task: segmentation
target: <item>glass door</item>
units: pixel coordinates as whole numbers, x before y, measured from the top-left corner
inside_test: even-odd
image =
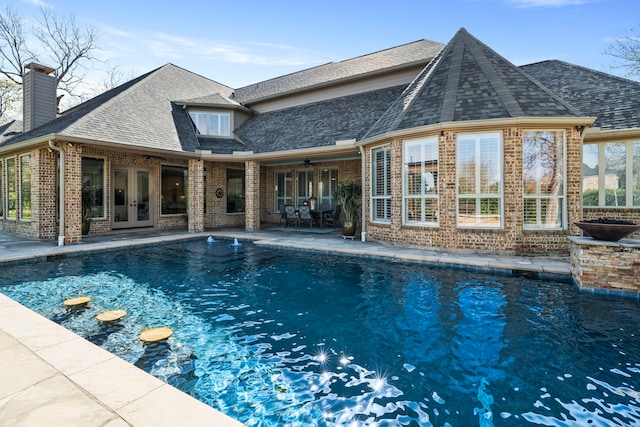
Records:
[[[112,190],[113,188],[113,228],[128,228],[153,226],[151,172],[150,170],[133,167],[115,167],[114,170]]]

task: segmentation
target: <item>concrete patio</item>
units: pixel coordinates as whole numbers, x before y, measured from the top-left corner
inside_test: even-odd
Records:
[[[238,422],[70,332],[53,322],[0,294],[0,373],[0,426],[58,426],[107,427],[130,426],[142,427],[185,426],[242,426]],[[82,252],[110,250],[131,246],[155,244],[186,239],[205,239],[210,235],[220,238],[235,238],[254,241],[258,245],[339,253],[442,265],[454,265],[489,271],[503,270],[567,279],[571,275],[568,257],[527,257],[452,253],[343,239],[339,233],[311,233],[298,230],[246,232],[242,230],[213,231],[200,233],[188,233],[184,231],[145,229],[89,236],[78,244],[60,247],[53,241],[36,241],[0,234],[0,263],[23,263],[26,268],[37,268],[37,263],[50,257]]]

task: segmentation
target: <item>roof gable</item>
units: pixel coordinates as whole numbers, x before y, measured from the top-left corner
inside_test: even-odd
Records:
[[[77,138],[116,143],[135,147],[172,150],[177,151],[194,151],[199,144],[192,127],[187,113],[173,102],[178,99],[189,99],[208,93],[229,97],[233,89],[171,64],[167,64],[118,87],[108,91],[65,112],[56,119],[27,133],[19,135],[5,142],[8,144],[23,141],[54,133],[62,137]]]
[[[235,99],[244,104],[248,104],[289,94],[300,91],[304,91],[330,85],[388,72],[392,70],[418,66],[428,63],[442,47],[442,43],[422,39],[411,43],[338,62],[333,62],[257,83],[237,89],[234,93]]]
[[[370,137],[392,131],[412,128],[432,124],[449,122],[517,117],[552,117],[581,116],[580,112],[471,35],[462,27],[437,56],[416,78],[369,132],[366,137]]]
[[[522,70],[570,102],[587,115],[597,117],[593,126],[608,130],[635,128],[640,128],[640,82],[630,80],[561,61],[555,60],[550,60],[522,66]]]

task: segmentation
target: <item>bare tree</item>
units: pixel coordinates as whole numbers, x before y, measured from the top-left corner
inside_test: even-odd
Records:
[[[31,61],[42,62],[55,68],[58,88],[72,96],[76,96],[76,91],[85,76],[86,69],[95,59],[92,55],[97,48],[98,31],[90,26],[82,27],[77,24],[74,15],[55,16],[49,8],[42,8],[36,24],[30,29],[25,28],[24,20],[8,5],[0,18],[0,73],[13,82],[21,85],[25,73],[24,65]],[[25,35],[29,30],[35,41],[30,43]]]
[[[618,68],[626,69],[629,76],[640,76],[640,23],[638,28],[627,30],[624,35],[616,40],[605,49],[604,53],[617,59],[621,62],[615,67]]]
[[[0,124],[2,124],[10,119],[11,113],[18,113],[18,102],[21,98],[21,93],[19,85],[10,80],[4,79],[0,79]]]

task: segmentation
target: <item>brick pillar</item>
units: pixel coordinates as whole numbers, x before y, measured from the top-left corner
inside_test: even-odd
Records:
[[[391,146],[391,219],[390,229],[391,227],[391,233],[390,237],[392,242],[396,242],[402,239],[401,233],[403,221],[402,215],[403,195],[403,178],[402,174],[403,168],[403,147],[402,140],[397,139],[392,141]]]
[[[204,231],[204,192],[205,188],[204,181],[204,161],[190,158],[188,166],[189,185],[188,194],[188,232],[199,232]]]
[[[260,230],[260,163],[255,161],[245,161],[245,231],[255,231]]]
[[[82,164],[81,149],[80,145],[68,143],[60,143],[63,147],[65,159],[65,168],[64,172],[65,186],[65,192],[63,200],[60,202],[64,204],[65,226],[65,243],[76,243],[82,240]]]

